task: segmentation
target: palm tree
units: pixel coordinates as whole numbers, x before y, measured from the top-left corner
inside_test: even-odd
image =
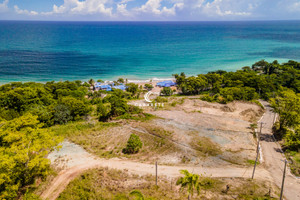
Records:
[[[93,88],[94,91],[95,89],[95,85],[94,87],[95,81],[92,79],[91,78],[88,82]]]
[[[200,185],[199,180],[200,176],[199,175],[190,173],[186,170],[180,170],[180,173],[184,175],[184,177],[179,178],[176,183],[176,185],[181,185],[181,189],[187,189],[188,196],[188,200],[190,200],[194,193],[194,190],[196,190],[198,195],[200,194]]]

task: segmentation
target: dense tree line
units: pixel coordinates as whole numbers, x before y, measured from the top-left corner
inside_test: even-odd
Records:
[[[202,100],[213,102],[225,103],[237,100],[251,101],[261,98],[270,101],[273,108],[280,115],[278,126],[276,131],[279,137],[284,139],[284,144],[286,149],[294,151],[300,151],[300,102],[300,63],[295,61],[289,61],[286,63],[280,64],[276,61],[270,63],[262,60],[252,65],[252,67],[243,67],[242,69],[235,72],[228,72],[221,70],[216,71],[205,74],[200,74],[196,76],[187,77],[184,73],[174,75],[178,88],[183,95],[196,95],[201,94]]]
[[[138,85],[132,83],[127,85],[127,91],[117,90],[110,92],[102,91],[96,92],[92,86],[95,82],[91,79],[87,84],[80,81],[48,82],[44,84],[31,82],[27,83],[14,82],[0,86],[0,192],[0,199],[16,199],[27,191],[37,178],[45,178],[49,172],[50,161],[45,156],[50,152],[62,141],[60,137],[56,135],[47,128],[56,124],[65,124],[71,121],[81,120],[86,117],[95,115],[101,121],[106,121],[113,117],[124,116],[124,118],[129,118],[133,115],[139,115],[143,114],[141,109],[127,104],[127,100],[137,98],[140,92]]]
[[[110,92],[106,91],[95,91],[94,82],[91,78],[89,82],[73,81],[38,83],[31,82],[25,83],[15,82],[0,86],[0,199],[14,199],[23,194],[26,187],[34,182],[35,178],[44,178],[49,172],[49,161],[45,157],[62,140],[46,128],[58,124],[64,124],[69,122],[83,119],[88,116],[94,116],[100,121],[107,121],[113,118],[134,119],[147,116],[141,109],[128,104],[128,100],[139,98],[144,89],[133,83],[126,84],[126,91],[116,89]],[[189,77],[183,73],[174,75],[176,80],[179,91],[185,95],[200,95],[203,100],[225,103],[235,100],[251,101],[260,98],[270,101],[273,108],[280,115],[278,127],[278,132],[284,140],[287,149],[295,151],[300,150],[300,119],[299,114],[300,106],[300,63],[293,61],[281,64],[276,61],[269,63],[263,60],[256,63],[251,67],[245,67],[235,72],[228,72],[220,70]],[[173,91],[169,88],[164,88],[160,94],[167,96],[172,95]],[[128,83],[123,79],[119,79],[115,84]],[[153,88],[149,83],[145,88],[149,90]]]
[[[209,94],[204,96],[204,99],[210,101],[216,101],[222,103],[229,102],[235,100],[247,100],[247,101],[259,98],[259,97],[267,100],[275,95],[275,93],[283,87],[288,88],[297,93],[300,91],[300,72],[299,63],[292,61],[286,63],[280,64],[276,61],[269,63],[263,60],[252,65],[252,67],[243,67],[242,69],[235,72],[228,72],[221,70],[216,71],[205,74],[200,74],[196,76],[187,77],[184,73],[174,75],[179,88],[182,93],[186,95]]]

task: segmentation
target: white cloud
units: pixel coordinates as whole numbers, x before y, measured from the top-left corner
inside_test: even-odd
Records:
[[[38,15],[38,12],[34,11],[29,11],[25,9],[20,9],[16,4],[14,7],[15,11],[17,14],[26,15],[32,15],[30,16]]]
[[[163,7],[161,5],[162,0],[148,0],[145,4],[138,8],[132,10],[138,13],[148,13],[158,15],[175,15],[176,13],[176,9],[180,9],[185,5],[182,3],[175,3],[171,8]]]
[[[126,3],[130,2],[135,0],[123,0],[117,4],[128,4]]]
[[[300,16],[300,0],[148,0],[142,5],[138,7],[136,3],[141,0],[64,0],[62,5],[53,5],[49,12],[39,12],[20,9],[17,5],[14,8],[16,13],[26,15],[38,15],[40,19],[45,19],[90,20],[88,19],[95,20],[232,20],[255,19],[286,19],[290,18],[294,19]],[[8,4],[9,0],[0,0],[4,3],[0,3],[0,13],[5,10],[9,10]]]
[[[40,14],[45,15],[62,14],[66,14],[77,15],[75,14],[82,15],[86,15],[101,14],[109,16],[112,16],[112,8],[107,8],[106,5],[108,2],[108,0],[86,0],[82,1],[78,0],[64,0],[64,4],[60,6],[54,5],[53,6],[53,10],[49,12],[44,12]]]
[[[284,4],[288,6],[286,6],[287,9],[286,10],[290,12],[299,12],[300,10],[300,1],[294,1],[290,2],[287,2],[283,3],[283,2],[281,3],[280,1],[280,4]]]
[[[202,8],[202,10],[200,10],[208,16],[214,16],[216,15],[221,17],[232,16],[248,16],[252,14],[250,11],[254,9],[255,5],[253,0],[238,0],[240,1],[234,0],[215,0],[212,2],[202,3],[202,6],[198,6]]]
[[[122,15],[120,16],[131,17],[134,15],[129,11],[127,9],[127,4],[117,4],[117,14]]]
[[[0,4],[0,13],[8,11],[8,6],[9,0],[4,0],[3,3]]]

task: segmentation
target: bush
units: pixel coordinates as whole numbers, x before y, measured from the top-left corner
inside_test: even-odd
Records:
[[[160,96],[159,96],[155,99],[157,103],[164,103],[168,102],[168,99]]]
[[[70,111],[68,107],[64,105],[60,104],[58,104],[55,108],[54,106],[53,112],[54,110],[53,116],[53,120],[55,124],[65,124],[70,121],[72,120],[71,112]]]
[[[149,84],[145,84],[145,88],[148,90],[149,90],[153,89],[153,85]]]
[[[172,89],[169,87],[164,87],[160,94],[163,95],[167,96],[171,96],[173,93]]]
[[[138,93],[139,89],[138,85],[133,83],[129,83],[125,85],[127,86],[126,91],[131,93],[132,95],[133,96],[134,96]]]
[[[123,153],[128,154],[134,154],[139,152],[139,151],[142,147],[142,143],[139,137],[140,136],[134,135],[136,134],[131,134],[129,139],[128,139],[126,148],[123,149]]]
[[[100,103],[97,106],[97,112],[99,121],[104,121],[104,122],[108,120],[111,116],[110,111],[111,113],[111,104],[109,103],[104,103],[106,104]]]

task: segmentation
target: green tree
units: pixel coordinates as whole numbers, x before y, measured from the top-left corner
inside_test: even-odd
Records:
[[[65,106],[69,109],[70,113],[70,115],[72,118],[72,120],[76,120],[83,116],[87,115],[91,110],[91,108],[83,101],[70,96],[68,96],[59,100],[59,104],[61,104]]]
[[[125,148],[123,149],[123,153],[128,154],[134,154],[139,152],[139,151],[142,147],[142,143],[139,137],[140,136],[134,135],[136,134],[131,134],[127,142],[127,144]]]
[[[108,103],[103,104],[102,102],[97,105],[97,109],[98,117],[99,121],[106,121],[110,118],[111,114],[111,105],[112,104]]]
[[[205,75],[206,79],[207,79],[208,85],[211,89],[212,91],[216,93],[219,92],[223,79],[223,76],[216,73],[209,73]]]
[[[126,91],[130,92],[132,95],[133,96],[134,96],[138,93],[139,89],[137,84],[131,83],[126,84],[127,88],[126,87]]]
[[[145,84],[145,86],[144,87],[148,90],[152,90],[153,89],[153,85],[151,84]]]
[[[284,145],[290,150],[295,151],[299,151],[300,149],[300,128],[299,126],[294,129],[296,130],[287,130],[285,135],[284,136]]]
[[[181,189],[186,189],[188,194],[188,199],[191,199],[193,196],[195,189],[198,195],[200,194],[200,190],[201,186],[199,181],[200,177],[199,175],[190,173],[186,170],[180,170],[180,173],[184,175],[184,177],[181,177],[177,180],[176,185],[180,185],[181,187]]]
[[[183,94],[187,94],[189,95],[194,94],[198,94],[202,91],[208,87],[208,83],[206,77],[203,75],[199,75],[196,77],[192,76],[187,78],[186,79],[184,74],[179,76],[177,75],[175,75],[176,80],[178,89],[180,89],[181,90]]]
[[[93,87],[93,90],[95,90],[95,81],[92,79],[91,78],[88,82],[91,87]]]
[[[56,124],[65,124],[70,121],[72,120],[72,118],[70,110],[67,106],[62,104],[58,104],[58,105],[54,107],[53,112],[53,122]]]
[[[103,98],[103,103],[110,103],[111,105],[111,110],[110,112],[111,116],[120,116],[128,112],[129,107],[127,103],[127,100],[118,96],[114,95],[108,97],[104,99]]]
[[[270,100],[271,104],[271,106],[274,110],[275,112],[279,114],[279,118],[280,130],[284,130],[283,129],[288,127],[293,128],[300,124],[300,114],[299,116],[300,110],[300,95],[298,94],[294,94],[296,93],[291,90],[284,90],[286,91],[281,91],[277,97]]]
[[[163,95],[167,96],[171,96],[173,93],[172,89],[169,87],[165,87],[161,90],[160,94]]]
[[[123,83],[121,84],[125,83],[124,79],[122,78],[118,78],[117,82],[119,83]]]
[[[42,129],[43,125],[39,123],[37,117],[30,114],[27,114],[19,118],[14,119],[10,121],[4,121],[0,122],[0,156],[1,160],[0,165],[0,199],[15,199],[22,190],[21,189],[34,183],[34,180],[39,177],[43,178],[47,176],[49,172],[50,161],[46,157],[50,151],[54,150],[55,146],[61,141],[61,138],[57,137],[54,133],[47,129]]]

